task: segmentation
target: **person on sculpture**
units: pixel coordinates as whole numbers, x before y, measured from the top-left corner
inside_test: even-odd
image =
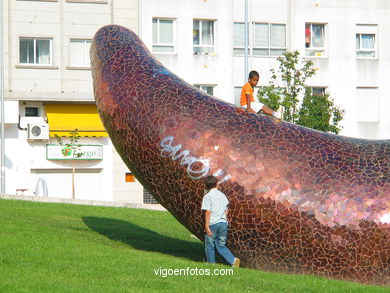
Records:
[[[202,210],[205,210],[205,249],[207,260],[206,262],[215,263],[215,248],[221,256],[225,258],[226,261],[234,267],[239,267],[240,262],[239,258],[236,258],[226,246],[226,241],[228,229],[228,223],[227,218],[229,202],[225,194],[217,189],[217,178],[211,175],[205,178],[205,189],[207,192],[204,197],[202,203]]]
[[[277,113],[272,109],[265,105],[257,101],[255,101],[254,96],[254,87],[258,84],[259,78],[259,74],[258,72],[254,70],[250,72],[248,77],[248,81],[242,88],[241,94],[240,101],[241,106],[243,107],[247,106],[247,110],[253,112],[258,113],[261,111],[268,115],[275,116],[276,116]]]

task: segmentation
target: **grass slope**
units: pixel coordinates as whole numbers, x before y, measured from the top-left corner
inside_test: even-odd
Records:
[[[155,274],[155,270],[162,269],[216,269],[228,269],[223,265],[211,265],[203,263],[204,254],[203,245],[200,241],[191,237],[190,232],[178,223],[169,213],[137,209],[98,207],[5,200],[0,200],[0,292],[151,292],[155,291],[178,292],[360,292],[390,292],[389,288],[370,286],[315,277],[267,273],[243,268],[234,269],[234,276],[161,276]]]

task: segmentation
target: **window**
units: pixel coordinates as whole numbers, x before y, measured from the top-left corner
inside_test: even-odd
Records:
[[[193,19],[193,54],[207,54],[214,53],[214,21],[206,20],[197,20]]]
[[[143,191],[143,204],[159,204],[157,200],[144,188]]]
[[[316,96],[321,97],[325,96],[326,90],[324,87],[308,87],[307,90],[309,90],[313,96]]]
[[[279,56],[286,51],[286,24],[253,23],[253,55],[262,56]]]
[[[236,87],[238,86],[234,87],[234,103],[236,106],[240,106],[240,100],[242,88],[242,86],[240,87]]]
[[[52,60],[51,56],[52,44],[52,39],[36,38],[19,38],[19,60],[20,64],[27,65],[51,65]]]
[[[235,22],[234,25],[234,34],[233,53],[235,55],[244,55],[245,53],[244,49],[245,45],[245,23],[237,22]],[[248,44],[249,46],[249,41]]]
[[[205,85],[195,84],[197,85],[193,85],[197,88],[205,92],[210,95],[214,95],[214,87],[216,86],[210,85]]]
[[[37,107],[25,107],[25,117],[39,117],[39,108]]]
[[[152,52],[157,53],[175,53],[174,20],[170,19],[163,19],[153,18],[153,22],[152,31],[153,35],[152,44]]]
[[[305,26],[305,40],[306,56],[310,56],[321,57],[325,56],[325,24],[320,24],[306,23]]]
[[[92,40],[84,39],[71,39],[70,42],[70,66],[75,67],[90,67],[90,59],[89,52],[91,45]]]
[[[357,25],[356,28],[357,33],[356,34],[356,56],[359,58],[377,58],[376,47],[377,47],[376,42],[377,25]]]
[[[358,87],[356,93],[356,115],[357,121],[362,122],[379,122],[379,105],[378,88],[374,87]]]
[[[135,178],[133,174],[130,172],[126,173],[125,174],[125,182],[135,182]]]

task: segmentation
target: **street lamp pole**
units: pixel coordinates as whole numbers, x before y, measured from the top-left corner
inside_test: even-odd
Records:
[[[245,0],[245,15],[244,34],[244,49],[245,51],[244,56],[245,61],[243,62],[245,63],[244,70],[245,70],[244,75],[244,84],[247,80],[248,68],[248,31],[248,0]]]

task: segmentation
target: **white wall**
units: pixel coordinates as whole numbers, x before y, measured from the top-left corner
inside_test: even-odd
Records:
[[[62,1],[49,2],[41,1],[4,1],[5,11],[5,34],[4,38],[5,48],[5,95],[7,99],[47,100],[88,101],[93,101],[91,70],[69,69],[69,46],[70,38],[80,38],[91,39],[100,27],[112,23],[124,25],[134,30],[138,30],[138,1],[114,0],[114,4],[110,1],[99,3],[82,3]],[[42,69],[19,65],[19,40],[20,36],[31,37],[53,37],[53,65]]]
[[[119,155],[113,147],[113,180],[114,196],[113,200],[117,202],[125,202],[139,204],[143,204],[143,187],[135,178],[135,182],[126,182],[125,177],[126,173],[130,172],[128,168],[124,165]]]
[[[232,0],[213,0],[207,1],[195,0],[172,0],[168,1],[150,0],[141,1],[141,27],[140,36],[150,50],[152,46],[152,17],[163,17],[176,19],[176,35],[177,53],[172,55],[154,54],[166,67],[191,84],[213,84],[218,85],[213,94],[228,101],[233,102],[232,90],[231,86],[232,82],[232,54],[231,50],[232,36],[231,32],[232,28]],[[216,55],[193,55],[193,50],[192,27],[194,18],[199,19],[216,20],[215,31]]]

